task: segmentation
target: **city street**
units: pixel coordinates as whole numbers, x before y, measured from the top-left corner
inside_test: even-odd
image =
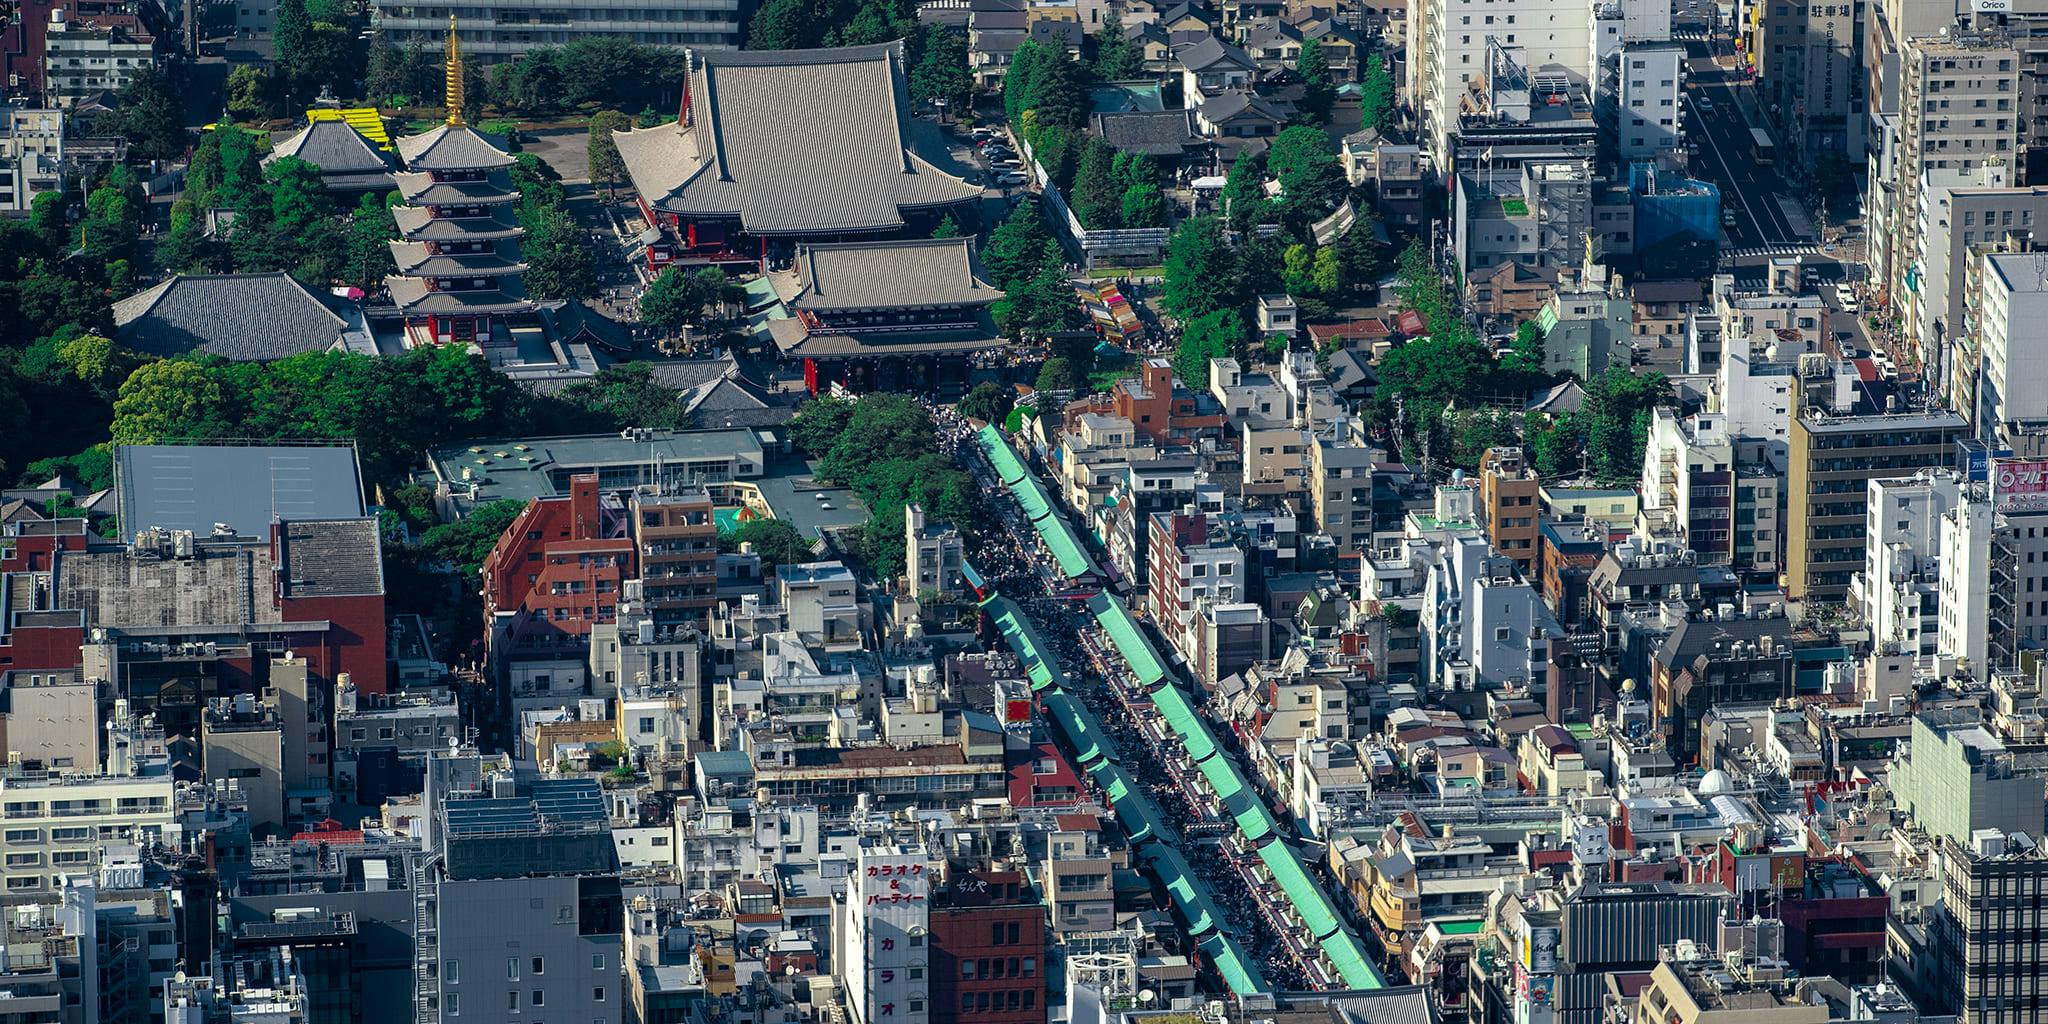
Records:
[[[1687,41],[1689,76],[1686,117],[1687,135],[1699,148],[1692,165],[1694,174],[1714,181],[1721,190],[1724,208],[1734,212],[1734,223],[1726,226],[1730,248],[1791,245],[1813,241],[1811,235],[1787,215],[1780,202],[1796,202],[1796,189],[1787,182],[1780,165],[1763,166],[1756,163],[1749,121],[1743,112],[1754,105],[1754,87],[1714,60],[1711,42]],[[1703,96],[1711,107],[1699,103]]]

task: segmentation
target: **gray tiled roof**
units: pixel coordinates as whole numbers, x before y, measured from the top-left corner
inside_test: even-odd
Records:
[[[177,275],[154,287],[115,303],[116,342],[127,348],[161,357],[200,351],[239,361],[269,361],[334,348],[349,324],[329,303],[283,272],[260,274],[222,275]]]
[[[391,211],[402,238],[414,241],[443,241],[517,237],[524,232],[517,222],[515,209],[507,203],[489,207],[490,216],[477,218],[434,218],[426,207],[400,206]]]
[[[692,55],[690,121],[616,134],[620,153],[637,188],[658,208],[687,216],[737,216],[747,230],[759,234],[811,234],[894,229],[902,225],[904,208],[927,208],[975,200],[982,190],[964,181],[936,127],[912,116],[899,43],[802,51],[699,52]]]
[[[186,529],[206,537],[216,523],[224,523],[243,537],[266,538],[273,519],[355,518],[364,514],[356,453],[348,446],[248,446],[196,444],[192,445],[118,445],[114,450],[115,503],[124,540],[148,528]]]
[[[384,280],[395,304],[408,315],[427,314],[475,314],[528,311],[534,308],[534,303],[527,298],[522,280],[515,276],[499,278],[496,288],[469,290],[431,290],[424,278],[393,275]]]
[[[318,121],[296,134],[277,143],[263,161],[266,165],[285,157],[296,157],[311,163],[327,174],[390,172],[394,168],[391,159],[346,123],[338,121]]]
[[[1218,66],[1233,67],[1250,70],[1256,67],[1255,61],[1242,49],[1213,36],[1210,36],[1179,51],[1176,56],[1180,64],[1187,69],[1199,71]]]
[[[424,242],[395,242],[390,246],[397,268],[401,273],[418,276],[444,276],[470,274],[500,274],[521,272],[525,269],[518,246],[510,240],[499,240],[491,251],[480,253],[432,254]]]
[[[435,182],[430,172],[420,171],[401,173],[394,176],[394,184],[409,203],[428,205],[461,202],[482,203],[514,201],[519,197],[508,173],[502,170],[495,170],[478,181],[452,182]]]
[[[776,276],[777,290],[793,309],[817,311],[909,307],[989,305],[1004,296],[985,280],[968,238],[816,244],[801,247],[790,273]]]
[[[395,144],[406,168],[411,171],[446,169],[494,168],[509,167],[514,161],[503,147],[503,140],[479,132],[467,125],[443,124],[427,132],[398,139]]]
[[[827,329],[819,333],[809,333],[799,319],[771,320],[768,326],[778,349],[787,356],[825,358],[859,356],[880,357],[972,352],[1002,347],[1006,342],[985,312],[976,324],[962,328],[864,332],[859,334],[837,333]]]
[[[1181,156],[1186,148],[1203,144],[1203,140],[1194,122],[1192,111],[1184,109],[1162,111],[1097,114],[1094,124],[1098,133],[1111,147],[1121,151],[1154,156]]]

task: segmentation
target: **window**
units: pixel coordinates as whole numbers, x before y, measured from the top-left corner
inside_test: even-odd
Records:
[[[607,988],[600,986],[593,988],[591,998],[593,1002],[602,1003],[606,1001],[607,997]]]
[[[533,974],[538,975],[544,974],[545,970],[544,958],[539,956],[531,957],[531,970]]]
[[[537,1007],[543,1006],[545,1001],[545,991],[537,989],[531,992],[530,1002],[532,1006]]]
[[[447,960],[444,967],[444,980],[450,984],[458,984],[460,980],[460,960]]]
[[[453,1016],[459,1016],[461,1012],[460,1007],[460,1000],[459,993],[448,993],[445,997],[445,1004],[448,1015]]]
[[[520,992],[516,989],[512,989],[507,991],[508,1001],[508,1010],[515,1012],[520,1011]]]
[[[606,962],[605,954],[597,953],[591,955],[591,970],[605,970]]]
[[[516,957],[512,957],[507,960],[508,968],[507,979],[513,981],[520,980],[521,976],[520,969],[520,960]]]

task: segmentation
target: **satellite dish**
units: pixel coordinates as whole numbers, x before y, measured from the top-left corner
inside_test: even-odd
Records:
[[[1155,991],[1148,988],[1140,991],[1138,997],[1141,1003],[1149,1006],[1156,1001],[1157,995]]]

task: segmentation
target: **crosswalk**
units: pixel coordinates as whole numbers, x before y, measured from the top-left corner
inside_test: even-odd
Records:
[[[1721,262],[1725,264],[1738,260],[1797,255],[1817,255],[1822,253],[1821,246],[1812,243],[1749,247],[1723,250],[1720,255]]]

